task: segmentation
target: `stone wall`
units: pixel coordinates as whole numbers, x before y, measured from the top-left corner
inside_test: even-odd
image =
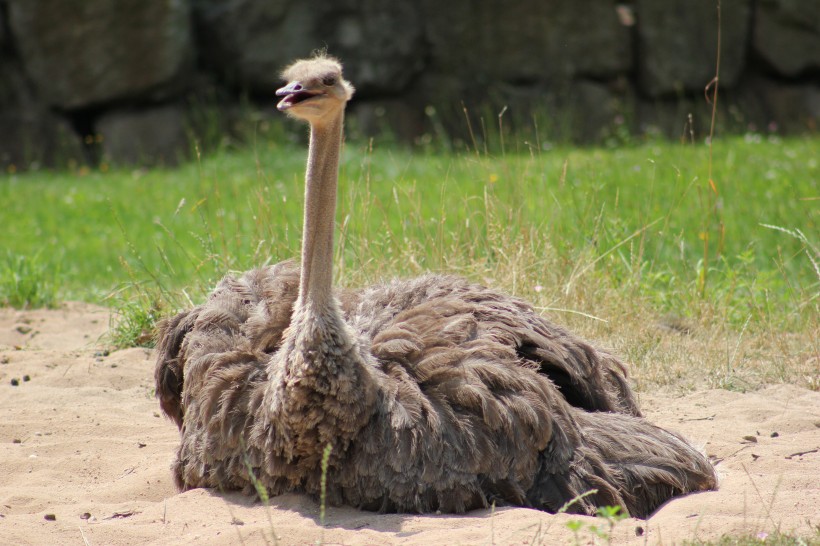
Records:
[[[472,2],[468,0],[402,2],[375,0],[0,0],[0,166],[5,170],[70,161],[130,163],[174,163],[191,151],[191,139],[202,138],[202,131],[231,132],[230,120],[243,104],[272,117],[279,70],[290,61],[323,46],[345,62],[347,76],[358,88],[351,110],[351,129],[367,134],[384,130],[408,140],[444,133],[457,139],[504,111],[505,127],[526,132],[538,123],[541,139],[566,138],[583,142],[659,132],[675,138],[692,130],[699,139],[708,131],[709,109],[703,91],[714,75],[718,31],[716,0],[536,1]],[[720,106],[721,129],[814,133],[820,113],[820,2],[801,0],[722,0]],[[207,107],[219,111],[217,128],[203,120]]]

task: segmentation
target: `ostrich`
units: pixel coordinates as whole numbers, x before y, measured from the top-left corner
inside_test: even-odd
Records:
[[[620,361],[540,317],[528,303],[455,277],[429,274],[412,280],[398,280],[357,291],[332,289],[333,236],[339,159],[345,106],[354,92],[334,58],[319,56],[291,64],[282,74],[289,83],[278,91],[278,109],[310,124],[301,265],[287,262],[223,278],[205,303],[160,323],[155,380],[161,408],[180,428],[181,442],[172,467],[178,488],[242,489],[251,495],[260,484],[271,496],[290,491],[319,495],[325,447],[332,445],[326,475],[327,502],[386,512],[461,512],[496,504],[527,506],[554,512],[572,500],[568,511],[590,514],[602,505],[618,505],[635,517],[645,517],[671,496],[716,487],[715,471],[704,456],[677,435],[652,425],[641,417]]]

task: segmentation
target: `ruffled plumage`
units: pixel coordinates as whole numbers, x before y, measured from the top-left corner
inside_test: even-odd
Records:
[[[180,425],[182,440],[174,466],[178,486],[254,490],[248,469],[274,494],[295,490],[318,494],[323,439],[335,444],[328,477],[328,496],[332,501],[380,511],[462,511],[501,503],[553,510],[593,488],[599,492],[575,503],[569,510],[592,514],[599,505],[621,505],[633,515],[644,517],[669,498],[687,492],[715,488],[715,473],[705,457],[679,437],[642,420],[622,362],[537,315],[527,303],[452,276],[431,275],[338,294],[340,308],[368,365],[364,377],[335,377],[342,386],[324,385],[327,390],[348,388],[351,400],[339,402],[336,396],[321,397],[321,388],[289,403],[304,415],[286,427],[278,427],[270,398],[284,380],[276,358],[290,324],[298,290],[299,272],[296,264],[286,262],[223,280],[204,304],[165,321],[160,330],[156,378],[162,409]],[[369,384],[369,403],[358,395],[362,382]]]

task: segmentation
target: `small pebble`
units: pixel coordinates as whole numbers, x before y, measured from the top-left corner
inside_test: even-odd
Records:
[[[23,378],[23,382],[27,382],[31,379],[29,375],[24,375]]]
[[[11,386],[19,386],[20,382],[18,378],[12,378],[10,384],[11,382]]]
[[[88,512],[86,512],[80,515],[80,519],[87,520],[88,520],[91,518],[91,514]]]
[[[757,443],[757,439],[755,436],[751,435],[745,435],[747,436],[743,436],[743,440],[754,443]]]
[[[50,521],[56,521],[56,515],[54,514],[45,514],[44,517],[45,520]]]
[[[636,536],[640,536],[639,537],[644,535],[644,529],[642,526],[638,526],[635,528],[635,532]]]
[[[772,432],[770,435],[770,437],[774,438],[779,437],[779,433],[777,432]]]
[[[21,439],[17,438],[16,438],[11,442],[14,444],[20,444],[22,443]]]

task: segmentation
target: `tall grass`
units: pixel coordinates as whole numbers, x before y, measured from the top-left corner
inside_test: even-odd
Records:
[[[559,322],[611,345],[637,363],[639,384],[686,384],[705,359],[712,362],[706,380],[711,385],[742,389],[769,380],[795,380],[816,385],[811,364],[819,357],[817,248],[820,243],[818,139],[780,139],[755,134],[713,142],[711,176],[721,182],[713,203],[722,223],[723,241],[705,262],[702,249],[703,209],[698,190],[710,176],[706,144],[654,142],[614,149],[552,148],[542,143],[505,138],[503,146],[486,146],[481,141],[461,152],[439,153],[380,147],[372,142],[348,142],[341,163],[336,259],[338,282],[349,287],[430,270],[457,273],[527,298]],[[217,154],[174,170],[47,173],[18,174],[0,179],[1,218],[10,252],[26,256],[39,252],[49,272],[60,268],[60,298],[98,301],[115,292],[120,310],[131,300],[162,313],[200,301],[221,275],[299,256],[305,149],[289,144],[262,141],[250,151]],[[709,285],[701,283],[706,267]]]
[[[489,155],[422,155],[355,144],[348,145],[343,159],[339,214],[341,266],[412,274],[421,268],[443,269],[478,261],[491,264],[522,242],[541,247],[526,250],[543,256],[546,248],[571,269],[583,257],[601,258],[596,265],[614,266],[615,281],[635,276],[639,267],[665,270],[688,279],[701,260],[701,214],[696,187],[705,175],[705,147],[661,143],[616,150],[557,149],[545,152],[518,144],[518,149],[501,157]],[[21,256],[39,252],[52,271],[62,262],[62,297],[92,299],[125,279],[120,256],[148,276],[163,275],[172,287],[190,286],[193,279],[211,280],[220,273],[297,254],[300,234],[304,149],[273,145],[255,152],[218,155],[176,170],[53,173],[7,176],[0,180],[0,197],[6,205],[0,213],[5,230],[4,245]],[[715,207],[720,208],[727,235],[721,255],[731,267],[748,262],[758,271],[784,271],[803,283],[816,279],[803,253],[806,244],[760,224],[801,230],[811,242],[818,234],[817,140],[760,141],[754,137],[715,143],[715,172],[724,186]],[[642,233],[602,259],[601,255],[637,231]],[[393,257],[412,255],[418,264]],[[373,243],[388,254],[373,252]]]
[[[0,306],[7,306],[17,308],[55,307],[56,303],[57,286],[56,281],[57,271],[47,266],[40,252],[26,255],[7,252],[5,256],[0,257]]]

